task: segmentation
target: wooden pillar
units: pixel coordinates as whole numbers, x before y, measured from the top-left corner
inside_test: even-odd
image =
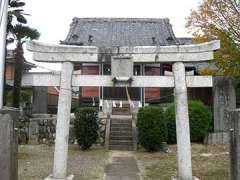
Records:
[[[176,62],[173,66],[174,79],[175,89],[175,102],[176,120],[177,142],[177,146],[178,168],[178,175],[180,180],[192,180],[192,172],[191,153],[190,134],[189,121],[188,106],[187,91],[186,82],[185,71],[185,67],[183,63],[181,62]]]
[[[83,87],[79,86],[79,90],[78,99],[78,106],[81,106],[82,104],[82,88]],[[81,74],[83,74],[83,68],[82,64],[78,65],[80,66],[79,69],[81,70]]]
[[[146,105],[145,104],[145,88],[142,88],[142,106]],[[145,74],[145,65],[144,64],[140,65],[142,66],[141,70],[143,71],[141,72],[143,77]]]
[[[142,106],[143,104],[143,89],[144,88],[140,87],[140,99]],[[144,65],[140,64],[140,74],[142,77],[143,73],[143,66]]]
[[[54,156],[54,160],[53,175],[51,175],[45,180],[69,180],[73,178],[73,175],[68,177],[67,176],[67,170],[68,148],[69,131],[70,117],[71,110],[72,90],[72,82],[73,64],[70,62],[63,62],[62,65],[61,77],[60,84],[60,88],[58,104],[57,123],[56,130],[55,149]]]
[[[101,90],[101,99],[104,100],[104,87],[102,85]],[[101,66],[101,71],[102,69],[101,75],[104,75],[104,63],[102,63]]]

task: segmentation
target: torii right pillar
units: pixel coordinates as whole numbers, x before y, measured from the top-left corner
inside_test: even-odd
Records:
[[[173,64],[174,81],[175,89],[175,102],[176,120],[177,142],[177,146],[178,168],[178,178],[181,180],[193,180],[192,173],[191,150],[190,138],[189,117],[188,108],[187,89],[185,71],[185,67],[183,63],[181,62],[177,62]]]

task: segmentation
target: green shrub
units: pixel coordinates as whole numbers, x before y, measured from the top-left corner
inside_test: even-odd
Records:
[[[212,117],[211,113],[208,107],[205,105],[200,101],[194,101],[192,100],[188,102],[189,110],[190,127],[191,141],[194,142],[201,142],[207,134],[209,129]],[[172,104],[167,109],[164,114],[164,117],[167,123],[168,131],[168,143],[172,144],[177,142],[176,141],[176,131],[175,112],[175,106],[176,105]]]
[[[97,121],[97,112],[95,108],[87,107],[83,108],[77,108],[75,111],[75,118],[74,125],[76,137],[77,141],[79,145],[82,150],[86,150],[90,148],[96,141],[98,137],[98,129],[99,127]]]
[[[20,97],[20,102],[23,103],[30,104],[31,102],[31,95],[32,93],[30,91],[26,90],[21,90]],[[12,90],[4,92],[6,93],[6,100],[8,104],[11,104],[13,100],[13,91]]]
[[[139,143],[148,151],[156,151],[160,149],[161,145],[161,143],[167,140],[167,127],[165,122],[163,118],[163,111],[160,107],[148,106],[140,109],[138,113],[138,118],[137,125],[139,134]]]

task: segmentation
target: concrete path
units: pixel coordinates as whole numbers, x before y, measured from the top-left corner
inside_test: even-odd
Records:
[[[138,168],[136,160],[132,152],[126,151],[112,151],[110,155],[110,159],[109,162],[105,167],[105,172],[103,180],[141,180],[139,173],[139,168]]]

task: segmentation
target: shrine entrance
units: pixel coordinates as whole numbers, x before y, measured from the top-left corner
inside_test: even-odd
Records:
[[[184,63],[189,62],[193,63],[195,62],[208,61],[213,59],[213,51],[220,48],[220,41],[213,41],[206,43],[194,45],[152,46],[118,47],[105,50],[92,46],[51,45],[32,41],[27,44],[27,49],[33,52],[33,59],[40,62],[62,63],[61,74],[44,73],[42,74],[30,73],[23,76],[22,84],[33,86],[60,86],[58,106],[56,134],[53,174],[46,178],[51,180],[62,179],[73,179],[73,175],[67,176],[68,143],[70,115],[72,94],[72,86],[78,86],[101,87],[118,87],[122,88],[127,87],[131,88],[144,87],[161,87],[174,88],[174,92],[176,109],[177,151],[178,155],[178,175],[181,180],[192,180],[191,146],[190,141],[188,108],[187,93],[187,87],[213,87],[213,78],[210,76],[186,76],[185,67]],[[99,63],[98,58],[98,54],[107,54],[111,56],[111,74],[107,75],[87,75],[75,74],[73,70],[74,64],[78,62],[85,63]],[[143,63],[160,63],[165,62],[173,64],[173,76],[137,76],[133,74],[134,62]]]

